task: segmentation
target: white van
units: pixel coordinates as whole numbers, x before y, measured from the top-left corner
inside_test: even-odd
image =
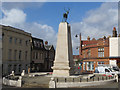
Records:
[[[117,66],[105,65],[98,65],[95,69],[95,73],[106,74],[115,75],[113,74],[118,74],[119,78],[120,76],[120,71],[118,67]]]

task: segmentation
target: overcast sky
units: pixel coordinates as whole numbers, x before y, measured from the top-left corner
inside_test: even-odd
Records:
[[[0,13],[0,23],[4,25],[7,25],[15,27],[31,33],[33,35],[32,36],[43,39],[45,42],[46,40],[50,43],[48,44],[52,44],[56,47],[58,28],[59,24],[62,20],[64,11],[64,8],[70,8],[70,12],[68,18],[68,22],[70,23],[71,27],[72,34],[72,38],[73,54],[79,54],[79,51],[75,49],[78,45],[79,47],[79,38],[75,38],[75,35],[80,33],[80,31],[82,35],[82,39],[86,39],[89,35],[91,39],[94,38],[100,38],[104,36],[107,36],[112,35],[112,31],[113,27],[119,28],[118,27],[118,3],[116,2],[71,2],[26,2],[16,2],[18,3],[12,2],[5,2],[3,3],[2,4],[2,8],[0,11],[1,14],[2,12],[2,16]]]

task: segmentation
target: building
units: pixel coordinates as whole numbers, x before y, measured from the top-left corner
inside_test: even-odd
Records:
[[[73,60],[75,63],[74,67],[75,66],[78,66],[78,62],[79,64],[81,59],[79,55],[73,55]],[[81,61],[81,63],[82,63],[82,62]]]
[[[31,59],[32,57],[31,68],[31,72],[39,72],[44,70],[44,64],[45,56],[44,58],[45,54],[45,51],[44,44],[42,39],[37,39],[39,38],[32,37],[32,48],[31,51],[32,55]]]
[[[23,71],[21,70],[25,70],[27,74],[28,68],[30,66],[31,46],[30,47],[31,40],[31,34],[19,29],[8,26],[6,26],[0,25],[2,28],[1,27],[2,35],[2,69],[3,75],[7,75],[11,73],[13,71],[16,73],[14,74],[19,74]]]
[[[118,37],[116,36],[118,35],[112,35],[115,37],[110,37],[109,42],[109,46],[110,44],[109,48],[110,52],[109,53],[110,60],[115,60],[117,65],[118,65],[119,69],[120,67],[120,33]],[[116,31],[116,30],[115,29],[115,31]],[[116,32],[116,34],[117,34],[117,33]]]
[[[45,58],[44,62],[45,64],[45,68],[44,66],[45,71],[52,71],[52,68],[50,68],[54,65],[53,64],[55,57],[55,50],[53,45],[48,45],[48,42],[46,40],[45,45],[45,50],[46,48],[45,54]]]
[[[31,49],[32,53],[31,51],[32,55],[31,59],[32,57],[31,66],[31,72],[41,72],[48,71],[52,71],[51,67],[53,66],[53,62],[55,57],[55,50],[53,46],[54,45],[48,45],[48,42],[46,41],[44,46],[44,44],[42,39],[40,39],[32,37],[32,51]]]
[[[111,59],[109,54],[110,50],[110,48],[109,50],[110,46],[109,41],[110,37],[105,37],[105,36],[102,38],[97,39],[97,40],[94,38],[91,40],[89,36],[88,36],[87,40],[82,40],[81,37],[81,33],[80,35],[80,42],[79,55],[81,59],[82,60],[83,60],[82,68],[82,72],[94,72],[96,66],[99,65],[105,64],[109,64],[109,63],[112,58]],[[114,26],[113,33],[113,37],[117,37],[117,32],[115,27]],[[114,53],[113,50],[112,53]],[[118,56],[117,58],[119,58]],[[113,59],[115,59],[114,57]]]

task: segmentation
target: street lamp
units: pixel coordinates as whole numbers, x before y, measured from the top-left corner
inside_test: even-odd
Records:
[[[81,32],[80,34],[76,34],[75,36],[76,38],[79,37],[81,42]],[[77,46],[76,49],[79,49],[80,47],[81,46]]]

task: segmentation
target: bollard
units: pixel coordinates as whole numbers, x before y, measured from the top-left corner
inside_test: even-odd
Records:
[[[82,81],[81,77],[80,79],[80,83]]]
[[[87,77],[87,81],[88,83],[88,79]]]
[[[49,88],[56,88],[56,81],[54,81],[54,77],[53,79],[52,77],[49,83]]]
[[[74,83],[74,79],[73,77],[73,81]]]
[[[107,77],[106,75],[106,79],[107,81]]]
[[[119,82],[118,75],[116,73],[115,76],[116,82]]]
[[[103,80],[104,80],[103,76],[102,79]]]
[[[98,77],[98,82],[99,80],[99,75]]]
[[[58,79],[57,77],[57,81],[58,83]]]
[[[94,82],[94,78],[93,76],[93,80]]]
[[[67,79],[65,77],[65,82],[67,82]]]

